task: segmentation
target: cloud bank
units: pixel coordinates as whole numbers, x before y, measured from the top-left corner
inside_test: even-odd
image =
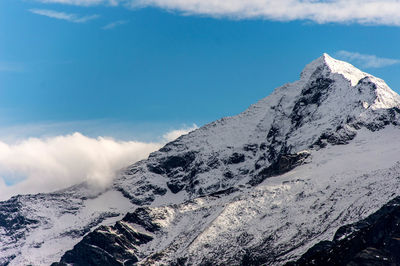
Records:
[[[365,68],[380,68],[393,65],[398,64],[400,63],[400,60],[396,59],[384,58],[378,57],[375,55],[362,54],[355,52],[343,51],[343,50],[336,53],[337,57],[343,60],[351,62]]]
[[[45,3],[59,3],[84,6],[105,5],[117,6],[120,5],[135,8],[154,7],[181,12],[186,15],[201,15],[215,17],[219,18],[226,17],[237,19],[247,19],[252,18],[279,21],[308,20],[320,23],[351,23],[381,25],[389,25],[400,26],[400,0],[288,0],[192,0],[36,0]]]
[[[90,20],[91,20],[95,19],[99,17],[99,15],[80,16],[76,14],[61,12],[56,11],[52,10],[42,9],[29,9],[30,12],[35,14],[57,19],[64,20],[75,23],[84,23]]]
[[[193,127],[172,131],[164,135],[162,141],[150,143],[131,141],[118,141],[111,138],[100,137],[96,138],[90,138],[79,133],[42,139],[38,138],[29,138],[14,144],[9,144],[0,141],[0,200],[5,200],[14,195],[53,191],[86,181],[91,185],[98,188],[103,188],[109,185],[119,170],[137,161],[145,158],[152,152],[162,147],[166,142],[170,141],[198,127],[194,125]]]

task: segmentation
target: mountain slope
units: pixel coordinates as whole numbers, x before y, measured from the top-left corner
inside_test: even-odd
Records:
[[[371,130],[377,130],[388,124],[397,124],[399,115],[400,97],[395,93],[381,80],[364,73],[346,63],[338,61],[325,55],[306,66],[299,81],[280,87],[267,97],[237,116],[225,118],[205,126],[167,145],[159,151],[150,155],[149,159],[135,166],[133,170],[139,173],[130,175],[124,180],[118,179],[114,185],[135,200],[147,202],[152,200],[144,197],[142,191],[138,193],[137,188],[142,182],[139,176],[145,176],[143,182],[148,182],[157,187],[163,186],[166,177],[168,187],[173,193],[184,192],[182,196],[187,199],[246,183],[255,184],[260,182],[272,171],[268,167],[275,167],[284,156],[294,156],[298,153],[314,147],[322,147],[328,144],[345,144],[355,136],[358,129],[365,127]]]
[[[148,223],[153,223],[158,230],[150,230],[142,224],[143,216],[133,211],[131,216],[140,218],[126,221],[130,227],[154,238],[151,242],[135,246],[135,253],[144,265],[156,263],[171,264],[180,261],[196,264],[213,264],[244,265],[264,263],[268,265],[281,263],[296,258],[317,242],[332,238],[335,232],[340,226],[357,221],[374,212],[398,193],[399,189],[400,164],[396,160],[400,147],[388,147],[383,144],[389,140],[399,142],[398,129],[390,127],[381,131],[381,138],[375,138],[375,132],[361,131],[353,142],[345,146],[330,146],[312,153],[312,161],[285,174],[268,179],[256,187],[238,187],[238,191],[232,190],[201,197],[179,204],[148,208],[144,209],[147,214],[144,220]],[[77,248],[61,261],[70,263],[80,256]]]
[[[400,197],[396,197],[375,213],[364,219],[356,223],[341,227],[336,233],[332,241],[323,241],[315,245],[302,256],[298,261],[288,263],[288,265],[400,265],[400,257],[398,251],[400,247],[399,234],[400,236]]]
[[[122,213],[127,211],[133,207],[131,203],[118,192],[110,190],[99,195],[98,193],[93,194],[93,189],[84,185],[80,185],[56,193],[18,196],[14,197],[7,201],[0,203],[0,265],[30,265],[48,265],[53,261],[59,259],[65,251],[71,248],[87,233],[94,227],[104,223],[110,224],[122,218]]]
[[[58,193],[16,197],[0,204],[0,264],[47,264],[60,260],[60,264],[93,265],[105,263],[112,265],[151,264],[227,264],[231,265],[250,264],[281,264],[298,258],[309,248],[320,241],[332,239],[334,233],[340,226],[358,221],[373,213],[398,194],[400,186],[400,165],[395,158],[400,150],[400,132],[398,127],[400,111],[400,97],[381,80],[359,70],[347,63],[336,60],[325,54],[305,67],[299,81],[284,85],[239,115],[222,119],[200,128],[170,143],[144,160],[124,169],[107,191],[94,193],[83,184]],[[31,239],[45,235],[38,245]],[[98,209],[105,202],[109,203]]]

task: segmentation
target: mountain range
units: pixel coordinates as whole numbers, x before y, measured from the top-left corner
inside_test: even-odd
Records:
[[[347,63],[324,54],[306,66],[297,81],[284,85],[240,114],[215,121],[178,138],[152,154],[146,159],[121,170],[107,189],[100,190],[83,183],[57,192],[32,195],[19,195],[0,203],[0,265],[265,265],[380,265],[399,265],[400,233],[400,159],[400,96],[388,87],[384,81],[362,71]]]

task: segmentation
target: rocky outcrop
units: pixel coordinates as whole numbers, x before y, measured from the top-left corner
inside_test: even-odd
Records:
[[[319,265],[323,266],[336,265],[360,266],[365,265],[381,265],[383,266],[400,265],[400,197],[397,197],[385,205],[379,210],[365,219],[356,223],[341,227],[336,233],[332,241],[323,241],[317,244],[310,249],[297,261],[286,264],[288,266]]]
[[[279,155],[277,159],[269,166],[263,169],[253,178],[248,182],[250,185],[255,186],[261,183],[267,178],[283,174],[287,172],[304,163],[305,161],[311,154],[307,151],[303,151],[296,154],[285,154]]]
[[[138,208],[135,212],[127,214],[122,220],[117,222],[114,226],[101,226],[87,235],[71,250],[64,254],[59,263],[53,263],[52,266],[62,266],[71,265],[80,266],[113,265],[123,266],[134,265],[138,262],[137,251],[137,246],[147,243],[154,238],[148,234],[137,231],[134,227],[139,225],[150,232],[153,232],[159,229],[158,225],[151,222],[151,218],[148,212],[145,208]]]

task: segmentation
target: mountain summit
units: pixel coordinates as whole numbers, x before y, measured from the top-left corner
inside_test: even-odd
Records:
[[[363,83],[370,83],[374,84],[370,91],[358,91],[361,93],[372,94],[373,103],[368,104],[374,109],[398,107],[400,103],[400,99],[399,95],[390,89],[383,80],[377,78],[361,71],[349,63],[334,59],[327,54],[323,54],[323,55],[306,66],[301,75],[301,80],[307,81],[316,76],[323,76],[328,78],[332,75],[338,75],[343,77],[350,82],[351,87],[355,87]],[[361,100],[362,96],[358,95],[359,100]]]
[[[0,204],[0,264],[20,265],[24,264],[47,265],[52,262],[56,265],[150,265],[155,264],[178,265],[277,265],[298,259],[312,246],[322,240],[330,240],[340,227],[366,218],[396,196],[400,188],[400,165],[396,159],[400,149],[400,97],[381,80],[359,70],[348,63],[336,60],[325,54],[305,67],[298,81],[284,85],[240,114],[215,121],[169,143],[146,159],[122,170],[108,190],[94,195],[84,183],[56,193],[18,196]]]
[[[352,65],[346,62],[337,60],[329,56],[328,54],[324,53],[322,56],[316,59],[307,65],[304,69],[301,74],[301,80],[308,80],[315,71],[319,70],[324,70],[325,75],[335,73],[343,76],[350,81],[352,86],[356,86],[359,81],[365,77],[369,76],[369,74],[363,72],[358,69]]]

